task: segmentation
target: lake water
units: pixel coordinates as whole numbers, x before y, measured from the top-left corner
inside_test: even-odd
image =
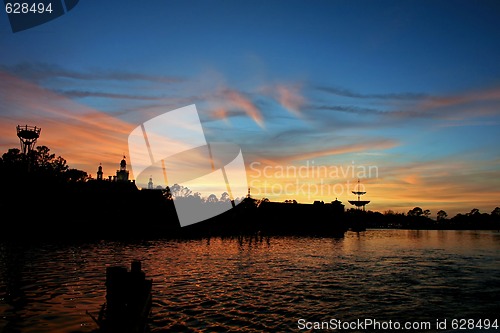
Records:
[[[73,245],[49,244],[27,245],[0,243],[0,332],[72,333],[89,332],[97,327],[86,311],[97,313],[105,298],[105,267],[111,265],[123,265],[129,267],[132,260],[139,259],[147,276],[153,279],[153,305],[150,326],[151,332],[298,332],[307,325],[323,322],[367,320],[407,323],[431,323],[432,327],[415,331],[438,332],[436,321],[446,321],[446,330],[450,330],[453,319],[478,319],[500,320],[500,233],[495,231],[446,231],[368,230],[360,233],[347,232],[344,238],[304,238],[222,239],[218,238],[184,241],[160,240],[145,242],[98,242]],[[367,328],[358,326],[355,331],[366,332]]]

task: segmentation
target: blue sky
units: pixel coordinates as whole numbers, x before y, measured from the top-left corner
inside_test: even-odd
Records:
[[[378,166],[378,176],[364,179],[372,209],[405,211],[417,205],[436,211],[443,208],[451,214],[477,208],[487,213],[500,204],[499,176],[500,64],[500,2],[492,1],[187,1],[152,0],[148,1],[82,1],[72,10],[51,22],[13,34],[6,14],[0,15],[0,118],[0,145],[3,151],[19,145],[13,129],[20,123],[35,123],[44,128],[40,142],[68,160],[68,164],[94,174],[98,164],[103,163],[105,173],[113,174],[122,155],[127,153],[127,134],[139,124],[159,114],[194,103],[198,108],[208,141],[231,141],[241,146],[247,164],[299,166],[311,161],[327,166],[372,165]],[[293,192],[273,196],[255,181],[254,195],[278,200],[291,199]],[[298,201],[334,200],[333,194],[324,192],[305,197],[297,192]],[[312,181],[345,184],[353,179],[312,179]],[[336,195],[345,203],[353,195],[347,189]],[[280,178],[268,181],[280,184],[296,180]]]

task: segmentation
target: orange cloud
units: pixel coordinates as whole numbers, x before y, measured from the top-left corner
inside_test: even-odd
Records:
[[[264,127],[264,122],[263,117],[259,109],[255,105],[252,101],[242,94],[234,90],[223,90],[223,96],[226,100],[225,103],[229,104],[229,107],[233,108],[237,108],[242,110],[257,124],[262,128]]]
[[[417,205],[425,209],[430,209],[433,216],[442,208],[452,216],[458,213],[467,213],[473,208],[477,208],[483,212],[490,213],[494,207],[499,206],[500,190],[496,190],[500,184],[500,171],[496,170],[498,161],[483,161],[479,163],[475,161],[454,161],[442,160],[402,164],[394,166],[388,165],[379,165],[379,172],[380,178],[365,180],[372,201],[370,209],[382,211],[390,209],[402,212],[406,212]]]
[[[212,111],[210,115],[211,115],[211,117],[215,119],[222,120],[227,124],[229,124],[229,114],[228,110],[222,107],[218,107]]]
[[[392,148],[397,146],[397,142],[392,140],[376,140],[368,142],[354,144],[350,144],[317,151],[307,152],[279,157],[275,158],[273,163],[281,163],[295,161],[306,160],[310,160],[324,156],[337,155],[355,152],[363,152],[369,150],[380,150]]]
[[[304,203],[311,203],[315,200],[331,201],[337,198],[350,208],[349,200],[358,200],[353,193],[359,172],[367,176],[360,175],[362,185],[367,193],[363,198],[371,201],[367,209],[382,212],[389,210],[405,213],[416,206],[431,210],[431,217],[435,217],[437,212],[442,209],[451,217],[459,213],[466,213],[475,207],[485,213],[490,213],[495,207],[500,206],[500,172],[498,168],[499,160],[485,161],[453,161],[448,158],[432,161],[394,164],[380,160],[380,164],[356,164],[354,174],[350,168],[352,164],[336,165],[302,164],[298,166],[285,158],[278,160],[260,160],[247,168],[249,181],[253,196],[258,199],[266,197],[274,201],[283,201],[291,198]],[[337,150],[330,150],[331,153],[353,150],[345,148]],[[327,150],[314,154],[321,157]],[[375,167],[373,172],[369,172],[371,167]]]
[[[282,105],[290,112],[297,116],[301,115],[300,114],[300,109],[302,105],[303,105],[305,101],[304,97],[300,93],[298,87],[292,87],[281,85],[276,88],[277,90],[278,99],[281,105]]]
[[[492,88],[480,91],[473,91],[458,95],[439,97],[435,97],[427,99],[422,105],[426,108],[430,108],[450,106],[469,103],[473,102],[484,101],[500,101],[500,88]]]
[[[410,115],[416,114],[422,116],[428,116],[438,118],[453,120],[461,120],[486,116],[496,115],[500,114],[498,105],[500,102],[500,88],[497,87],[479,91],[470,91],[462,94],[438,97],[430,97],[425,99],[414,107],[416,111],[407,113]],[[397,115],[404,117],[406,112],[398,112]]]
[[[2,102],[1,113],[3,120],[0,124],[0,146],[4,152],[11,148],[19,148],[20,144],[16,134],[16,125],[26,125],[42,127],[41,135],[36,145],[44,145],[50,148],[51,152],[66,159],[70,167],[81,169],[91,174],[102,162],[105,173],[114,174],[123,155],[127,155],[127,137],[134,126],[128,123],[86,106],[77,103],[63,96],[34,84],[11,75],[0,71],[0,98]]]

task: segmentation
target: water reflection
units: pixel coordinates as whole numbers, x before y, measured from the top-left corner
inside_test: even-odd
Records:
[[[259,237],[241,238],[208,238],[188,241],[104,242],[70,245],[43,244],[28,246],[0,244],[0,332],[89,332],[96,327],[85,311],[95,312],[104,300],[105,267],[111,265],[128,265],[134,259],[141,260],[143,269],[153,280],[153,310],[150,326],[152,332],[211,332],[218,331],[251,332],[297,331],[297,319],[315,320],[373,318],[381,320],[434,320],[438,318],[493,317],[500,313],[500,234],[495,232],[448,231],[368,230],[360,233],[348,232],[344,238]]]

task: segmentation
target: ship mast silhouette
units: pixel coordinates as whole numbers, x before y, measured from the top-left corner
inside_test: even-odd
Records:
[[[369,201],[364,200],[360,200],[361,195],[367,194],[366,193],[366,191],[360,191],[360,181],[358,177],[358,180],[357,191],[352,191],[353,194],[357,195],[358,199],[357,201],[353,200],[348,200],[349,203],[357,207],[357,209],[361,209],[362,206],[363,212],[365,209],[365,205],[366,205],[371,202]]]

